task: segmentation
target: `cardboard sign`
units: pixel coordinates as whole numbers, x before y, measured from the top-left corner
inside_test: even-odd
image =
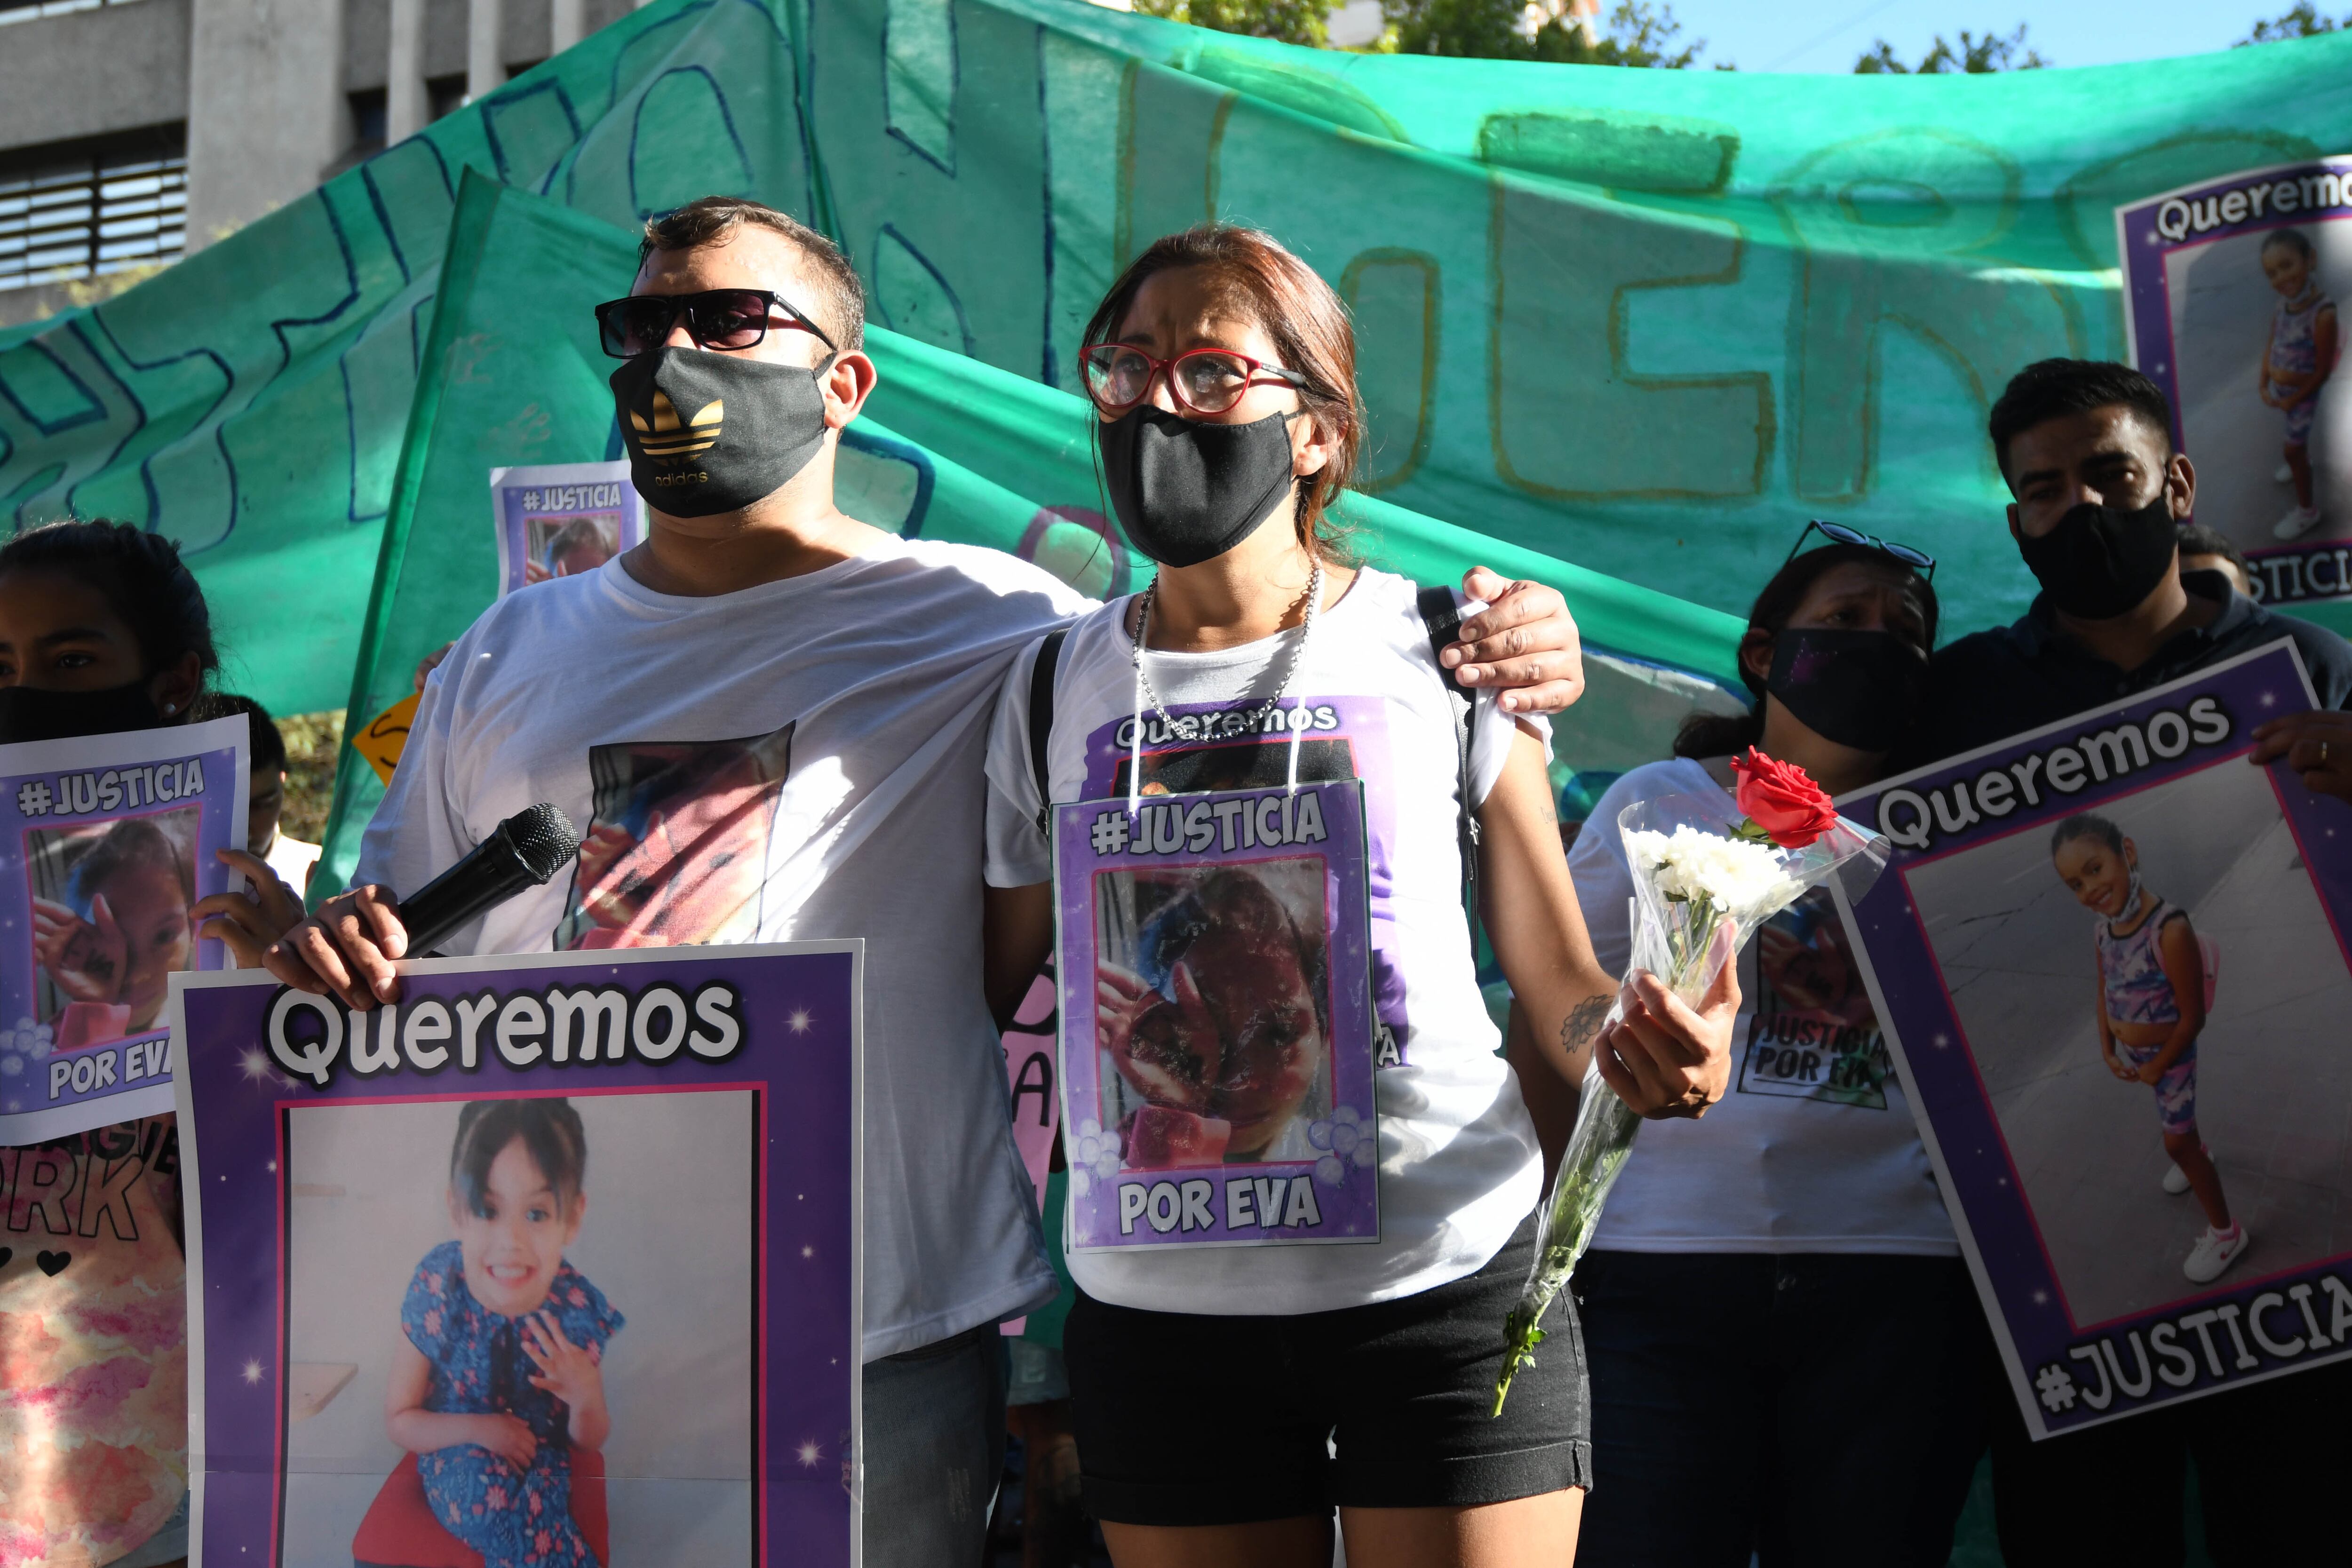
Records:
[[[1054,824],[1065,1138],[1070,1174],[1067,1244],[1071,1248],[1376,1242],[1379,1238],[1368,876],[1362,784],[1353,780],[1283,788],[1145,796],[1133,815],[1123,798],[1057,805]]]
[[[2165,390],[2173,409],[2175,442],[2197,465],[2197,521],[2218,530],[2252,560],[2255,595],[2273,605],[2352,597],[2352,396],[2339,374],[2344,325],[2336,307],[2352,290],[2352,156],[2246,171],[2158,195],[2116,209],[2128,343],[2134,363]]]
[[[593,571],[645,539],[645,505],[631,482],[629,463],[621,461],[495,468],[488,471],[499,548],[500,596],[538,582]]]
[[[205,723],[0,747],[0,1147],[34,1143],[173,1109],[166,1005],[168,976],[178,970],[219,968],[225,960],[221,943],[198,938],[190,905],[242,883],[217,858],[219,849],[246,847],[250,727],[242,716]]]
[[[1887,835],[1890,868],[1857,904],[1838,897],[2030,1429],[2041,1438],[2352,1354],[2352,1236],[2336,1216],[2352,1076],[2343,1069],[2342,1020],[2352,1012],[2352,805],[2311,793],[2284,763],[2248,765],[2253,727],[2315,705],[2293,644],[2284,641],[2116,704],[1843,797],[1840,811]],[[2252,1239],[2217,1279],[2199,1284],[2185,1270],[2208,1225],[2207,1194],[2186,1185],[2202,1145],[2228,1215]]]
[[[493,1560],[850,1564],[858,1521],[860,995],[863,943],[838,942],[407,963],[400,1002],[362,1014],[247,972],[185,978],[173,989],[187,1211],[194,1563],[215,1564],[448,1561],[463,1546]]]

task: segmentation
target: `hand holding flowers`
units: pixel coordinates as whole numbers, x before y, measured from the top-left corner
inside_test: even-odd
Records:
[[[1507,1357],[1493,1408],[1499,1415],[1517,1369],[1532,1363],[1543,1314],[1569,1279],[1596,1229],[1603,1202],[1628,1154],[1642,1118],[1607,1063],[1610,1031],[1633,1026],[1635,1007],[1736,1005],[1737,986],[1727,972],[1745,937],[1812,886],[1860,854],[1883,866],[1884,841],[1837,816],[1832,802],[1802,770],[1751,750],[1733,762],[1737,799],[1713,795],[1666,797],[1629,805],[1618,817],[1635,893],[1631,971],[1585,1080],[1578,1117],[1543,1211],[1536,1263],[1506,1326]]]

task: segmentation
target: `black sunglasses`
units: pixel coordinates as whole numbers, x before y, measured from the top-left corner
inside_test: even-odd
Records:
[[[1878,551],[1919,572],[1925,579],[1931,582],[1937,563],[1933,556],[1912,546],[1892,542],[1840,523],[1816,519],[1810,521],[1784,559],[1784,566],[1797,555],[1811,533],[1817,531],[1833,543],[1862,546]]]
[[[763,340],[772,323],[807,331],[837,353],[837,346],[812,320],[769,289],[729,288],[677,295],[632,296],[595,306],[603,351],[614,358],[628,358],[659,350],[682,317],[693,342],[705,350],[736,351],[751,348]]]

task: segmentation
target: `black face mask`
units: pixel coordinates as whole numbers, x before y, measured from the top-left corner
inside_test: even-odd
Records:
[[[1916,647],[1895,634],[1873,630],[1803,628],[1784,631],[1775,639],[1773,662],[1765,687],[1791,714],[1826,740],[1864,752],[1891,751],[1916,717],[1924,689],[1928,663]]]
[[[2069,510],[2051,531],[2038,537],[2019,536],[2020,552],[2057,610],[2086,619],[2109,619],[2130,611],[2154,590],[2170,565],[2177,547],[2177,525],[2162,491],[2147,506],[2134,510],[2084,502]]]
[[[1213,559],[1237,545],[1267,516],[1295,478],[1287,425],[1297,414],[1276,415],[1238,426],[1193,422],[1146,404],[1098,428],[1105,481],[1110,501],[1131,542],[1142,554],[1161,564],[1183,568]]]
[[[47,741],[156,728],[164,723],[142,679],[114,688],[89,691],[67,691],[21,686],[0,688],[0,744]]]
[[[814,370],[742,358],[727,353],[667,347],[624,361],[609,378],[635,488],[651,508],[676,517],[702,517],[742,509],[773,492],[793,479],[821,450],[826,427],[819,379],[833,362],[830,354]]]

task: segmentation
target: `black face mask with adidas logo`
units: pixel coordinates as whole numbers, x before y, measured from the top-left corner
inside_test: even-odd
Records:
[[[625,360],[609,379],[635,488],[652,509],[675,517],[703,517],[746,508],[789,482],[821,450],[826,427],[819,380],[833,363],[830,354],[814,370],[698,349],[666,347]]]

